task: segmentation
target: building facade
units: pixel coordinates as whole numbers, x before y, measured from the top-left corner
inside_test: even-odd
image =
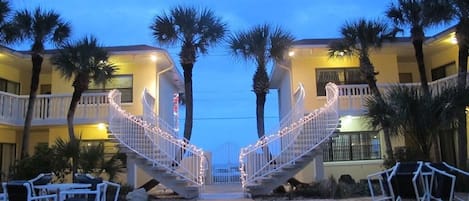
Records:
[[[340,127],[330,140],[323,144],[323,153],[321,158],[317,159],[323,161],[323,167],[318,167],[312,163],[296,176],[307,183],[319,178],[326,178],[333,175],[336,179],[347,173],[357,180],[366,178],[368,174],[375,172],[384,168],[382,164],[385,157],[384,141],[382,133],[371,129],[364,116],[365,109],[363,105],[366,98],[370,93],[366,82],[360,78],[359,62],[358,58],[345,56],[341,58],[331,58],[328,54],[328,44],[336,39],[307,39],[296,41],[290,50],[289,57],[286,62],[276,64],[271,73],[271,88],[277,89],[279,97],[279,109],[280,117],[285,116],[292,108],[292,93],[300,83],[304,86],[306,95],[304,105],[306,113],[322,106],[325,100],[325,92],[324,87],[329,81],[339,85],[339,112],[341,121]],[[378,73],[376,77],[379,87],[407,83],[419,83],[420,81],[414,50],[409,38],[399,38],[396,42],[384,44],[382,48],[370,51],[370,59]],[[424,45],[424,52],[427,77],[431,85],[445,82],[455,81],[457,73],[458,59],[458,49],[453,27],[426,39]],[[393,137],[392,142],[393,146],[397,147],[406,145],[405,137]]]
[[[174,96],[183,92],[183,80],[168,52],[162,49],[144,45],[135,45],[133,46],[124,46],[104,47],[110,54],[109,62],[116,65],[118,69],[110,82],[103,86],[98,86],[91,83],[88,91],[84,94],[78,106],[74,117],[75,133],[80,136],[84,145],[91,145],[103,142],[105,148],[105,152],[116,153],[118,148],[108,139],[107,126],[109,115],[109,103],[107,95],[110,90],[117,89],[122,93],[122,107],[127,111],[136,115],[143,115],[142,96],[144,89],[152,96],[156,98],[153,110],[160,118],[169,123],[171,127],[177,127],[177,119],[174,110]],[[27,51],[17,51],[4,47],[0,47],[0,165],[2,173],[8,176],[8,169],[19,156],[23,128],[27,105],[31,75],[31,58]],[[71,81],[65,80],[49,61],[50,56],[56,51],[51,50],[45,52],[40,79],[40,83],[33,116],[29,148],[29,154],[33,155],[34,147],[40,144],[53,145],[58,137],[68,141],[68,135],[66,117],[73,90]],[[125,181],[125,175],[122,175],[121,181]],[[147,182],[143,178],[139,183]],[[6,180],[4,175],[2,182]]]

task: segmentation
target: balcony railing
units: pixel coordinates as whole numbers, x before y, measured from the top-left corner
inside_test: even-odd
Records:
[[[32,125],[51,125],[66,124],[66,117],[72,96],[71,94],[61,94],[59,95],[38,95],[35,101],[34,110],[32,120]],[[107,121],[109,108],[108,104],[107,93],[88,93],[82,95],[81,99],[76,109],[74,120],[75,123],[95,123]],[[29,100],[29,96],[25,95],[16,95],[4,92],[0,92],[0,123],[18,126],[23,125],[27,110]]]
[[[359,84],[357,85],[338,85],[339,91],[339,113],[342,115],[358,115],[363,114],[367,109],[364,107],[366,99],[370,94],[371,96],[371,91],[367,84]],[[430,90],[434,93],[440,93],[443,88],[451,86],[455,86],[457,82],[457,74],[451,76],[428,83]],[[418,87],[421,83],[407,83],[403,84],[397,83],[395,84],[378,84],[378,87],[381,92],[384,93],[393,86],[401,85]],[[469,82],[469,73],[466,77],[467,84]]]

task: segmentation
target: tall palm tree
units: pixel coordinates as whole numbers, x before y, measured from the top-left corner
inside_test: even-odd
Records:
[[[185,117],[184,134],[184,138],[190,141],[192,133],[193,121],[193,101],[192,78],[193,67],[199,54],[207,54],[208,48],[216,44],[222,40],[227,30],[227,25],[220,20],[211,9],[206,9],[198,10],[193,7],[186,7],[178,6],[165,13],[156,16],[150,27],[153,36],[157,42],[163,45],[181,44],[181,48],[179,55],[180,62],[183,69],[184,77],[186,113]]]
[[[457,85],[460,90],[465,88],[467,83],[466,82],[468,58],[469,54],[469,1],[465,0],[451,0],[454,10],[453,10],[455,15],[459,21],[456,27],[456,36],[458,43],[458,81]],[[464,105],[459,111],[458,142],[458,154],[459,160],[458,167],[462,169],[466,169],[467,153],[467,126],[465,109],[466,105]]]
[[[411,40],[415,51],[415,56],[417,61],[421,84],[425,94],[430,95],[424,60],[423,45],[425,38],[424,30],[432,26],[437,25],[443,22],[449,22],[452,18],[450,14],[452,9],[448,1],[449,0],[397,0],[397,3],[391,3],[386,12],[387,17],[393,21],[395,25],[401,28],[410,27]]]
[[[96,38],[92,36],[89,36],[77,41],[78,42],[67,42],[61,45],[58,53],[51,57],[51,62],[66,80],[74,79],[72,85],[74,89],[71,101],[67,115],[67,119],[68,131],[71,145],[79,146],[74,131],[73,121],[75,112],[82,95],[88,89],[90,81],[93,81],[97,85],[106,83],[110,80],[117,69],[112,63],[108,63],[108,52],[99,45]],[[72,171],[76,172],[79,158],[73,158]]]
[[[93,81],[96,85],[104,84],[110,80],[117,69],[115,65],[107,62],[109,57],[108,52],[102,47],[98,43],[97,39],[91,35],[75,42],[67,42],[61,45],[58,53],[51,57],[51,62],[66,80],[74,79],[72,85],[74,89],[71,101],[67,115],[67,122],[70,140],[72,142],[76,140],[73,127],[73,119],[75,111],[83,93],[88,90],[90,81]]]
[[[34,110],[34,105],[37,94],[37,90],[39,86],[39,74],[40,76],[42,66],[44,49],[44,43],[51,42],[56,44],[60,44],[67,39],[70,33],[70,28],[69,24],[63,21],[58,13],[51,11],[45,11],[37,7],[34,11],[24,10],[16,11],[6,33],[9,41],[28,41],[32,42],[30,50],[32,65],[31,83],[30,88],[28,107],[26,115],[22,137],[21,156],[23,159],[28,153],[28,149],[32,117]]]
[[[367,83],[374,97],[379,100],[380,105],[384,103],[381,93],[376,84],[376,77],[377,73],[369,57],[369,51],[374,48],[377,49],[381,48],[383,41],[389,40],[393,40],[398,30],[390,30],[386,24],[381,22],[378,20],[371,20],[359,19],[354,22],[346,22],[341,29],[342,40],[333,42],[329,46],[329,56],[334,57],[340,57],[345,55],[352,56],[358,56],[360,65],[360,70],[362,77]],[[379,122],[383,130],[384,134],[387,158],[391,159],[393,158],[393,154],[390,137],[390,122],[385,119],[387,118],[381,118]]]
[[[267,24],[255,26],[249,30],[242,32],[240,32],[230,36],[228,41],[229,45],[229,51],[234,55],[242,58],[247,61],[254,61],[256,65],[256,70],[253,77],[253,91],[256,95],[256,109],[257,131],[259,139],[265,135],[264,120],[264,108],[266,100],[266,96],[269,91],[269,78],[267,72],[267,66],[270,61],[279,62],[284,58],[285,52],[290,48],[295,38],[288,32],[278,27],[274,28]]]

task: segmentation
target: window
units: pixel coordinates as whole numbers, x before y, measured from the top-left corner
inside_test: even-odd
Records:
[[[116,89],[120,91],[122,95],[121,96],[121,102],[125,103],[129,103],[133,101],[133,76],[131,75],[114,75],[112,79],[105,84],[103,85],[97,85],[92,82],[91,84],[90,82],[89,89],[85,92],[90,93],[92,93],[107,92],[113,89]]]
[[[366,83],[361,77],[361,73],[359,69],[360,68],[335,68],[331,69],[327,68],[329,69],[317,69],[316,71],[317,89],[317,96],[325,96],[325,87],[327,83],[332,82],[339,85],[356,84],[366,84]]]
[[[323,151],[323,155],[324,161],[340,161],[363,160],[380,159],[381,155],[380,140],[377,132],[344,132],[342,133],[337,133],[335,136],[331,137],[330,141],[326,144]]]
[[[0,91],[1,91],[5,92],[19,95],[20,91],[20,84],[17,82],[15,82],[0,78]]]
[[[412,77],[412,73],[399,73],[399,82],[402,83],[412,83],[413,81]]]
[[[17,145],[13,144],[0,143],[0,166],[2,174],[0,174],[1,179],[0,179],[3,183],[4,182],[8,180],[8,178],[10,167],[12,167],[14,163],[16,158],[16,154],[15,149],[16,151],[16,146]]]
[[[103,146],[104,156],[105,158],[109,158],[111,157],[118,152],[118,149],[115,143],[110,142],[106,140],[81,140],[80,145],[83,148],[81,149],[85,149],[91,147]]]
[[[448,63],[438,67],[431,70],[432,80],[433,81],[452,75],[457,73],[457,70],[455,61]]]

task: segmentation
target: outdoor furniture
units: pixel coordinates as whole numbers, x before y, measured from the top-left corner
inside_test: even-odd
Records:
[[[367,176],[368,184],[370,192],[371,198],[374,201],[389,200],[393,200],[393,196],[390,191],[389,188],[387,179],[388,179],[391,173],[394,169],[397,166],[393,166],[393,167],[388,169],[371,174]],[[373,183],[377,183],[375,182],[376,180],[378,185],[380,192],[375,192],[375,188],[373,184]]]
[[[425,165],[432,170],[436,172],[431,179],[430,190],[432,198],[442,200],[469,200],[469,195],[465,198],[456,195],[454,191],[455,190],[457,175],[461,175],[461,176],[465,177],[469,176],[469,173],[450,165],[445,162],[440,163],[426,163]]]
[[[34,178],[29,180],[33,185],[45,185],[51,183],[51,182],[53,178],[53,173],[40,173],[39,175]]]
[[[428,183],[425,177],[431,176],[429,172],[424,173],[422,169],[423,167],[423,161],[418,161],[416,162],[397,162],[394,169],[389,176],[388,180],[388,184],[393,200],[413,199],[414,198],[418,201],[422,200],[426,200],[429,196],[428,191]]]
[[[57,195],[55,194],[41,195],[35,195],[35,193],[33,189],[33,185],[31,182],[27,181],[10,181],[10,182],[2,184],[4,189],[6,193],[7,200],[14,201],[22,201],[43,200],[52,200],[57,201]]]
[[[100,183],[96,185],[96,189],[93,190],[89,189],[72,189],[68,190],[60,191],[60,197],[59,201],[106,201],[106,194],[107,184],[105,183]]]
[[[76,182],[83,183],[92,184],[91,190],[96,190],[96,186],[101,183],[103,183],[107,184],[105,191],[107,194],[107,191],[113,190],[114,194],[114,199],[112,200],[116,201],[119,199],[118,198],[120,190],[120,184],[115,183],[108,181],[106,181],[101,178],[97,177],[93,177],[92,175],[88,174],[75,174],[75,176]]]
[[[39,190],[40,194],[44,194],[57,193],[64,190],[77,189],[85,189],[90,188],[93,186],[91,184],[77,183],[54,183],[56,184],[37,185],[33,188]]]

